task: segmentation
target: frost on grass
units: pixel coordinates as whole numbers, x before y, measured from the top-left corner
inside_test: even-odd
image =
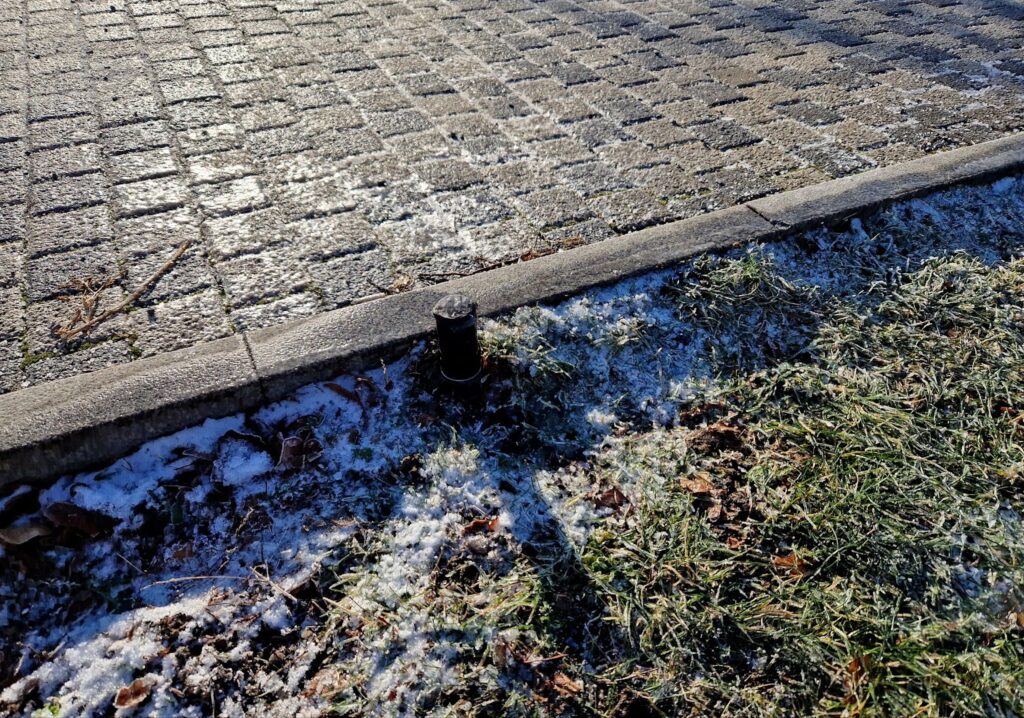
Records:
[[[311,386],[252,415],[224,418],[150,443],[104,470],[64,478],[44,491],[15,487],[1,502],[0,711],[14,715],[288,716],[785,714],[1004,715],[1021,700],[1024,669],[1016,632],[1023,626],[1021,505],[1024,288],[1024,183],[1011,179],[894,205],[836,231],[807,232],[778,243],[712,256],[548,307],[531,307],[483,325],[488,372],[478,400],[459,403],[440,389],[432,352],[422,346],[392,366]]]

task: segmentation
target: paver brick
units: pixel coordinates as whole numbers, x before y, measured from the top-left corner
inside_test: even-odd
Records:
[[[100,151],[98,145],[93,143],[66,146],[34,152],[29,156],[29,165],[31,177],[35,181],[52,179],[64,176],[97,172],[102,168]]]
[[[28,186],[28,208],[34,214],[42,214],[50,212],[63,211],[105,203],[109,198],[106,182],[102,174],[96,173],[64,177],[48,181],[34,182]]]
[[[619,233],[634,231],[670,220],[675,216],[671,209],[646,190],[628,189],[608,194],[601,195],[587,201],[597,216]]]
[[[305,267],[298,266],[294,261],[290,261],[289,252],[279,247],[274,247],[254,255],[247,255],[217,264],[217,271],[227,296],[227,300],[233,308],[252,305],[265,299],[280,297],[306,289],[312,284],[312,280]]]
[[[29,258],[113,241],[113,232],[108,209],[100,204],[88,207],[64,212],[56,212],[29,217],[25,241],[25,252]]]
[[[146,214],[162,212],[183,206],[189,197],[187,186],[179,177],[169,176],[130,182],[113,186],[112,191],[112,204],[116,213],[119,218],[126,218]]]
[[[561,188],[533,192],[516,200],[522,211],[529,220],[542,227],[553,226],[560,226],[586,219],[591,216],[591,212],[581,196],[575,192]]]
[[[20,287],[0,287],[0,346],[7,342],[17,341],[25,334],[24,302]]]
[[[104,128],[100,135],[101,141],[108,153],[112,155],[141,151],[170,146],[173,141],[173,135],[165,122],[157,120]]]
[[[0,245],[0,287],[7,289],[16,289],[24,277],[24,270],[25,258],[17,242],[5,242]]]
[[[190,346],[198,342],[212,341],[231,334],[232,330],[220,292],[212,287],[174,299],[163,301],[129,313],[127,329],[133,336],[133,345],[143,357]]]
[[[199,205],[205,214],[209,216],[220,216],[255,210],[267,206],[268,200],[255,176],[247,176],[240,178],[214,183],[194,185],[193,190],[196,194]]]
[[[28,259],[26,263],[25,278],[26,295],[31,303],[73,292],[72,283],[76,280],[85,280],[91,278],[102,280],[118,275],[116,256],[112,247],[91,246]]]
[[[291,294],[281,295],[260,304],[230,307],[229,316],[232,325],[239,331],[249,331],[274,325],[286,321],[299,319],[313,315],[323,310],[322,302],[314,292],[304,290]]]
[[[67,343],[53,332],[55,327],[66,325],[84,308],[78,293],[73,289],[56,298],[29,302],[23,313],[26,329],[24,340],[26,353],[33,355],[48,353],[59,353],[66,348]],[[129,326],[128,316],[123,314],[111,318],[89,334],[87,343],[77,338],[68,343],[75,345],[100,342],[124,336]],[[97,298],[95,310],[99,314],[123,302],[125,295],[123,289],[116,285],[105,289]]]
[[[23,168],[25,161],[25,143],[19,139],[12,141],[0,143],[0,171],[14,170]]]
[[[25,209],[23,204],[9,204],[7,205],[0,205],[0,242],[21,242],[24,236],[25,220]]]
[[[201,243],[195,241],[184,253],[178,261],[147,291],[139,302],[139,306],[147,306],[172,299],[189,295],[217,286],[218,282],[217,276],[203,255],[201,249]],[[159,269],[166,265],[176,248],[173,245],[153,252],[142,254],[131,254],[124,263],[124,285],[133,289],[141,286]]]
[[[107,367],[132,361],[136,357],[127,338],[103,342],[70,352],[45,355],[40,359],[34,360],[22,370],[23,386],[54,381],[86,372],[96,371]]]
[[[86,0],[76,3],[33,0],[0,6],[0,258],[9,284],[23,285],[32,303],[54,302],[62,284],[83,273],[126,271],[115,288],[124,294],[143,281],[187,238],[195,244],[127,318],[135,342],[111,337],[89,350],[61,354],[21,369],[22,356],[0,339],[0,390],[329,309],[396,286],[434,281],[534,252],[566,247],[736,204],[747,199],[1024,130],[1024,14],[1003,3],[938,0],[926,3],[789,0],[779,3],[697,0],[494,2],[474,0],[270,3],[259,0]],[[45,336],[42,304],[31,311],[29,336]]]

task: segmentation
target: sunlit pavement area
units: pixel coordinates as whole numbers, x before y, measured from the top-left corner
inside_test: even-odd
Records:
[[[205,0],[129,1],[11,0],[0,5],[0,391],[8,391],[264,326],[744,202],[752,198],[1011,134],[1024,125],[1024,5],[1010,2],[871,2],[477,1],[385,2]]]

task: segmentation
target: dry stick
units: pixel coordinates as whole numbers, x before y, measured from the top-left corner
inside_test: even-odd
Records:
[[[140,589],[143,590],[158,586],[175,584],[185,582],[211,580],[234,580],[245,581],[249,580],[250,576],[216,575],[199,575],[195,576],[176,577],[157,581],[146,585]]]
[[[181,243],[167,261],[139,286],[129,297],[116,307],[109,310],[77,327],[64,330],[59,333],[61,337],[65,342],[80,334],[86,333],[99,324],[126,310],[142,297],[145,292],[173,267],[178,260],[190,246],[193,240],[189,238]]]

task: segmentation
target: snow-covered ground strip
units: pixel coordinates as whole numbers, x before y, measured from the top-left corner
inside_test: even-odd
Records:
[[[482,327],[492,360],[484,392],[486,406],[466,409],[435,395],[430,353],[422,347],[387,368],[318,384],[251,415],[214,420],[150,443],[103,470],[63,478],[38,496],[39,510],[24,511],[13,527],[47,525],[48,541],[0,547],[5,564],[0,613],[4,655],[0,707],[16,715],[93,716],[134,711],[144,716],[322,715],[326,710],[381,715],[427,715],[447,688],[468,680],[519,691],[502,672],[517,639],[500,618],[530,606],[537,578],[522,568],[524,561],[558,561],[584,546],[597,523],[620,508],[619,496],[638,478],[621,465],[614,484],[596,486],[585,468],[596,453],[612,451],[633,430],[672,426],[680,406],[696,394],[712,393],[720,372],[738,366],[754,370],[774,357],[798,354],[813,335],[815,318],[806,308],[831,299],[871,303],[877,286],[919,267],[929,256],[965,251],[990,263],[1006,258],[1008,238],[1019,237],[1024,210],[1024,181],[1010,177],[986,187],[957,189],[894,205],[839,231],[822,230],[632,280],[548,307],[525,308]],[[745,284],[709,285],[707,270],[726,261],[749,273],[773,272],[771,290],[716,304],[716,291],[735,299]],[[467,554],[493,568],[466,590],[449,580]],[[53,521],[53,507],[65,507],[65,520]]]

